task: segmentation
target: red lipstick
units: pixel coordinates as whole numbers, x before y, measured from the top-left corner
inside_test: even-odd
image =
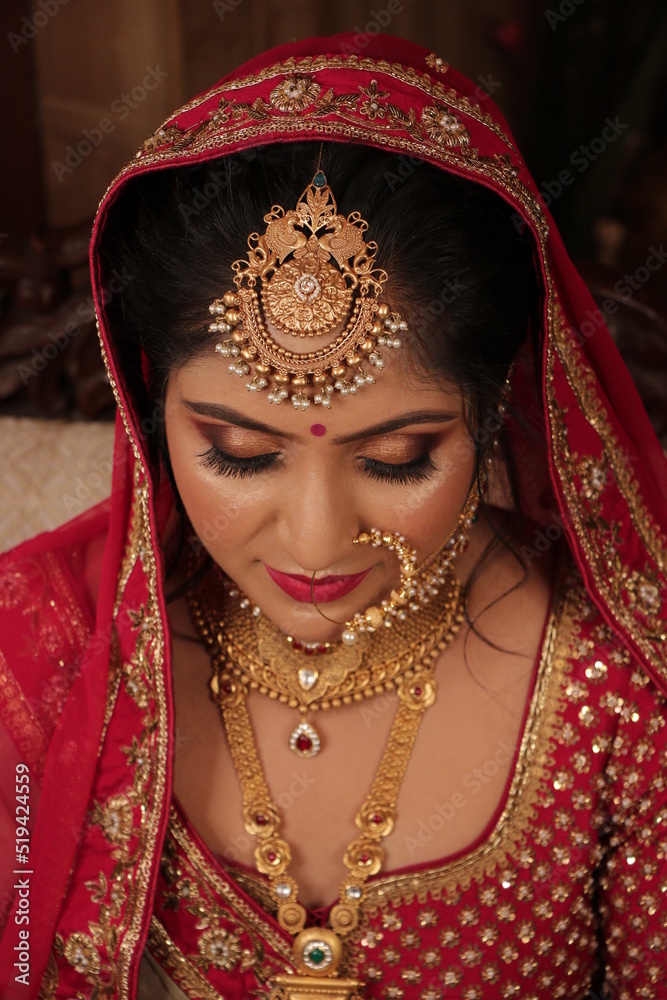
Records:
[[[312,584],[312,595],[311,591],[311,577],[303,575],[287,574],[272,568],[265,564],[268,573],[273,581],[286,593],[295,600],[305,603],[311,603],[313,599],[317,603],[327,603],[345,596],[358,586],[370,571],[370,568],[360,573],[349,575],[329,576],[317,579]]]

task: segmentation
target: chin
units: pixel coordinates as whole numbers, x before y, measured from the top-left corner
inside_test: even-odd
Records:
[[[335,642],[339,640],[345,625],[346,617],[342,614],[328,611],[326,604],[322,610],[328,616],[335,618],[337,622],[330,622],[323,618],[312,605],[304,604],[295,609],[293,605],[297,602],[290,602],[292,606],[288,612],[281,612],[276,609],[276,615],[268,611],[267,616],[283,633],[303,642]]]
[[[360,594],[353,593],[342,599],[317,605],[322,614],[310,603],[297,601],[285,596],[285,603],[279,607],[265,609],[265,614],[283,633],[304,642],[337,642],[341,637],[346,622],[354,617],[355,613],[380,603],[383,598],[388,598],[393,585],[390,581],[383,588],[359,588]],[[328,617],[334,621],[327,621]]]

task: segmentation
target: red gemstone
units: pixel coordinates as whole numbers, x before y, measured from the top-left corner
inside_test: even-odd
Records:
[[[234,691],[233,686],[231,682],[227,681],[228,682],[223,682],[222,687],[223,692],[229,694],[230,694]]]
[[[267,860],[271,863],[272,863],[276,862],[278,858],[278,854],[273,851],[271,851],[267,853]]]
[[[311,654],[312,656],[315,651],[313,648],[307,647],[303,650],[304,654],[310,656]]]
[[[255,821],[257,825],[262,826],[267,825],[268,821],[266,817],[260,814],[255,817]]]
[[[300,752],[305,753],[311,751],[313,747],[313,743],[311,738],[303,733],[297,737],[296,742],[296,747]]]
[[[300,650],[302,649],[302,645],[299,641],[293,640],[292,645],[292,647],[296,650]]]
[[[421,696],[422,692],[422,688],[418,686],[417,686],[412,689],[413,694],[417,697]]]
[[[328,650],[326,646],[321,645],[317,647],[317,652],[321,654],[328,652]]]
[[[371,822],[376,825],[381,824],[383,821],[383,816],[380,814],[375,813],[371,818]]]
[[[370,856],[366,854],[362,854],[359,858],[359,860],[360,864],[365,865],[366,865],[370,864],[371,860]]]

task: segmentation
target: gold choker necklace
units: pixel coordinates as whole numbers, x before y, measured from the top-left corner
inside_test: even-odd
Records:
[[[321,750],[321,737],[307,717],[311,713],[351,704],[398,688],[418,664],[423,664],[449,641],[462,620],[459,582],[451,572],[441,580],[438,590],[416,615],[411,615],[373,633],[363,632],[353,645],[327,643],[312,647],[283,634],[263,615],[256,615],[248,602],[231,599],[227,581],[217,566],[211,563],[188,593],[192,619],[212,658],[214,670],[211,686],[215,699],[238,689],[245,698],[254,690],[299,711],[300,719],[289,735],[289,746],[297,756],[312,757]]]

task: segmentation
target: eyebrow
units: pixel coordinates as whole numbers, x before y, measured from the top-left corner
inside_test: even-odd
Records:
[[[365,438],[379,436],[414,424],[443,423],[456,419],[460,414],[444,411],[423,411],[419,410],[394,417],[351,434],[330,439],[332,444],[347,444]],[[224,405],[182,399],[183,404],[198,415],[207,416],[248,429],[294,441],[298,436],[275,428]]]

